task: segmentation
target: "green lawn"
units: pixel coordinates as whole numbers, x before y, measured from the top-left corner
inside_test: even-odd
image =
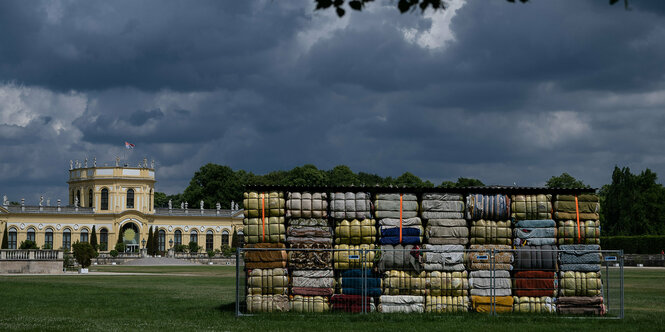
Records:
[[[533,330],[545,331],[596,330],[662,330],[665,326],[665,270],[626,269],[625,278],[626,318],[622,320],[606,320],[535,316],[507,316],[491,317],[483,314],[443,315],[413,314],[409,315],[361,314],[276,314],[234,318],[235,271],[233,267],[208,266],[138,267],[128,266],[91,267],[91,271],[151,273],[147,275],[81,275],[49,276],[0,276],[0,330],[74,330],[259,330],[263,331],[284,330],[363,330],[428,330],[500,331]]]

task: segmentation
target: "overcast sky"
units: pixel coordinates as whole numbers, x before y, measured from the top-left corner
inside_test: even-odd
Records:
[[[604,1],[531,1],[526,4],[479,0],[451,2],[447,11],[399,14],[395,1],[381,0],[369,4],[365,12],[349,12],[340,20],[332,10],[314,11],[314,1],[0,1],[0,193],[17,202],[22,196],[35,205],[39,196],[66,201],[69,160],[97,159],[98,165],[113,164],[117,155],[135,165],[145,157],[156,160],[157,190],[171,194],[182,192],[197,169],[207,163],[216,163],[260,174],[310,163],[326,170],[343,163],[355,170],[396,177],[407,170],[436,184],[461,177],[479,178],[486,184],[541,186],[551,176],[567,172],[596,188],[610,182],[613,166],[628,166],[635,172],[648,168],[665,177],[665,1],[630,0],[631,11]],[[125,152],[124,141],[136,144],[134,151]]]

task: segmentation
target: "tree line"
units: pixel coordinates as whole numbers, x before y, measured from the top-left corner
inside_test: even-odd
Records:
[[[427,180],[423,180],[408,171],[397,177],[383,177],[376,174],[361,172],[353,172],[348,166],[339,165],[329,170],[322,170],[311,164],[300,166],[287,171],[280,170],[261,175],[241,170],[234,170],[227,166],[210,163],[201,167],[194,175],[184,192],[170,196],[160,192],[155,192],[155,207],[167,207],[170,199],[174,207],[179,207],[181,202],[188,202],[193,207],[197,207],[202,199],[206,207],[211,208],[219,202],[224,210],[230,208],[230,202],[235,201],[242,209],[242,199],[245,185],[319,186],[401,186],[421,188],[444,188],[486,186],[480,179],[459,177],[456,181],[444,181],[437,185]],[[665,234],[665,188],[657,182],[657,174],[648,169],[638,174],[631,173],[629,168],[620,168],[615,166],[612,176],[612,183],[605,185],[598,191],[601,205],[601,231],[605,235],[626,235]],[[590,186],[566,173],[547,179],[545,186],[549,188],[590,188]]]

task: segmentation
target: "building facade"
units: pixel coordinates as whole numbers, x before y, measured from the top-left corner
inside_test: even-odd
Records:
[[[39,205],[26,205],[22,198],[20,205],[10,205],[5,196],[0,207],[0,230],[7,229],[9,249],[18,248],[23,241],[32,240],[40,247],[71,250],[71,245],[77,241],[90,242],[93,225],[102,252],[106,252],[114,248],[121,233],[128,252],[135,252],[142,248],[147,240],[150,228],[155,232],[160,251],[166,251],[179,244],[187,245],[191,242],[196,242],[205,251],[219,249],[224,245],[231,246],[234,234],[242,234],[243,211],[238,209],[222,209],[219,202],[215,208],[205,208],[202,201],[193,208],[186,203],[179,207],[155,208],[154,200],[155,170],[145,162],[136,167],[121,166],[85,167],[70,165],[69,180],[68,204],[64,205],[59,199],[55,205],[40,199]]]

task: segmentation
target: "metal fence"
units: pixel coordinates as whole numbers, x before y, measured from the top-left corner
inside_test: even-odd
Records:
[[[364,248],[342,249],[256,248],[238,248],[236,258],[236,315],[241,316],[264,312],[324,312],[339,311],[362,314],[373,312],[415,312],[457,314],[467,312],[478,312],[492,315],[512,313],[516,315],[526,314],[553,315],[575,317],[624,318],[623,250],[560,250],[526,246],[513,249],[447,250],[433,250],[416,247],[392,249],[386,245],[380,248],[369,246]]]

